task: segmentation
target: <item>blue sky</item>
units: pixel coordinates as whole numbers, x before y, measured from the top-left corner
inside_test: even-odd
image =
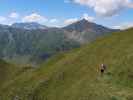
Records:
[[[105,0],[63,0],[0,0],[0,23],[3,24],[11,24],[17,22],[37,22],[45,25],[52,26],[64,26],[81,19],[84,18],[85,18],[90,21],[106,26],[111,27],[121,28],[131,26],[133,26],[133,7],[132,0],[106,0],[106,3]]]

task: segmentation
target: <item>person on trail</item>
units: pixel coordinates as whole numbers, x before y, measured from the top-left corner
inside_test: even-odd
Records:
[[[104,73],[106,69],[106,65],[102,64],[100,66],[101,75],[102,74]]]

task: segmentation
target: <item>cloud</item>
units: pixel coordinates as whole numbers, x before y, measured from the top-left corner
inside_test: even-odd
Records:
[[[57,23],[59,21],[56,19],[52,19],[48,21],[51,23]]]
[[[35,22],[42,23],[48,20],[43,16],[40,15],[36,13],[33,13],[29,15],[24,17],[23,19],[22,17],[22,21],[25,22]]]
[[[127,6],[130,8],[133,8],[133,4],[132,0],[129,1]]]
[[[68,25],[78,21],[78,18],[72,18],[70,19],[66,19],[64,22],[65,25]]]
[[[92,22],[93,20],[94,22],[95,18],[91,16],[90,16],[86,13],[84,13],[83,16],[83,18],[87,20]]]
[[[4,23],[6,21],[6,17],[2,16],[0,16],[0,23]]]
[[[14,22],[9,18],[4,16],[0,16],[0,24],[9,25],[10,25]]]
[[[0,16],[0,24],[9,25],[10,25],[18,21],[19,20],[18,17],[19,19],[19,14],[15,12],[13,12],[11,13],[6,16]]]
[[[19,16],[19,14],[15,12],[13,12],[8,16],[11,18],[17,19]]]
[[[133,2],[130,0],[73,0],[73,2],[78,4],[87,6],[93,9],[98,15],[106,17],[111,16],[112,16],[118,13],[122,10],[126,8],[133,8]]]
[[[133,23],[129,22],[131,23],[127,22],[116,26],[113,26],[113,28],[118,29],[124,30],[129,28],[133,27]]]

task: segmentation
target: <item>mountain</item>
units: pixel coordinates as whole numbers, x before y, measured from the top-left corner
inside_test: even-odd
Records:
[[[20,28],[15,28],[8,26],[1,25],[0,28],[0,58],[4,58],[6,60],[12,61],[12,60],[19,63],[19,59],[21,63],[22,62],[29,62],[29,60],[33,60],[37,58],[43,59],[44,60],[53,55],[59,52],[69,50],[73,48],[79,47],[79,43],[76,42],[72,40],[67,39],[64,34],[62,30],[57,28],[49,28],[44,30],[40,29],[32,30],[27,30]],[[34,60],[33,62],[35,62]]]
[[[84,43],[89,42],[96,39],[97,37],[107,35],[105,34],[113,32],[118,31],[120,30],[111,29],[106,27],[105,27],[101,25],[96,24],[88,21],[89,20],[83,19],[81,20],[80,20],[67,26],[63,28],[65,31],[68,37],[68,38],[73,39],[81,43]]]
[[[23,73],[19,74],[15,77],[7,82],[0,90],[0,100],[12,100],[16,99],[25,100],[133,100],[133,65],[132,61],[133,57],[133,38],[132,40],[133,34],[133,29],[129,29],[124,31],[116,32],[108,36],[100,38],[90,44],[84,46],[78,49],[75,49],[66,53],[62,53],[54,57],[53,57],[43,64],[38,68],[33,70],[28,70]],[[107,65],[107,70],[102,77],[99,70],[99,66],[102,62]]]
[[[63,28],[56,28],[46,27],[36,23],[18,23],[14,24],[11,26],[0,25],[0,58],[4,59],[7,61],[15,62],[20,63],[26,63],[33,62],[35,63],[36,61],[45,60],[50,57],[60,52],[64,52],[70,50],[74,48],[77,48],[98,38],[98,37],[102,37],[106,35],[110,34],[110,32],[116,31],[118,30],[115,30],[103,27],[103,26],[88,22],[88,21],[83,19],[77,22],[67,26]]]
[[[11,25],[11,26],[15,28],[19,28],[23,29],[30,30],[42,29],[46,29],[48,27],[44,25],[41,25],[41,24],[34,22],[30,22],[32,23],[15,23]]]

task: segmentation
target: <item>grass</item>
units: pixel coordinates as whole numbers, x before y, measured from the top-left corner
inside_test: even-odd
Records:
[[[1,88],[2,84],[4,84],[5,81],[7,81],[12,78],[16,76],[14,75],[17,74],[19,70],[20,69],[16,66],[8,63],[3,60],[0,60],[0,86]]]
[[[28,69],[22,73],[10,79],[4,84],[0,90],[0,100],[13,100],[17,98],[19,100],[133,100],[133,60],[133,38],[132,40],[133,34],[133,29],[131,29],[121,32],[113,33],[112,35],[102,38],[100,38],[94,42],[79,49],[72,50],[70,52],[58,55],[52,58],[45,63],[41,65],[38,69]],[[101,76],[98,68],[101,63],[105,63],[107,66],[107,70],[105,74]]]

